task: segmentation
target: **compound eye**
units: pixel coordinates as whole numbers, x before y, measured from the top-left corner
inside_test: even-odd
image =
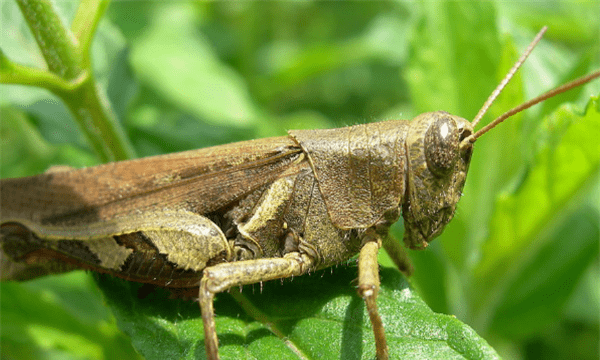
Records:
[[[426,162],[429,170],[436,176],[441,177],[449,174],[453,169],[459,155],[459,132],[455,122],[450,116],[441,116],[435,120],[426,132],[424,141]]]

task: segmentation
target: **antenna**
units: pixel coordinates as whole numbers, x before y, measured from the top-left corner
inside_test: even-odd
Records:
[[[491,105],[494,101],[511,79],[516,72],[527,58],[547,30],[547,26],[544,26],[529,45],[524,53],[513,66],[509,71],[505,77],[491,94],[484,104],[475,117],[472,122],[472,127],[474,128],[485,114]]]
[[[506,112],[475,133],[469,136],[465,139],[473,143],[481,136],[509,117],[522,111],[540,102],[557,95],[584,84],[596,78],[600,77],[600,70],[574,80],[568,83],[551,90],[514,108]]]

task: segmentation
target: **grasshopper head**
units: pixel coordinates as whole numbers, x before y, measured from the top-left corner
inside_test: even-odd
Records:
[[[470,122],[462,118],[451,115],[445,112],[434,112],[420,115],[411,122],[406,141],[408,161],[405,198],[402,210],[405,225],[404,242],[407,247],[417,249],[426,247],[428,243],[440,234],[448,222],[453,218],[457,203],[461,196],[472,153],[473,143],[465,139],[472,134],[473,130]]]
[[[474,141],[511,116],[547,99],[589,82],[600,77],[600,70],[567,83],[534,98],[504,113],[473,134],[475,127],[542,37],[547,28],[543,27],[523,54],[488,98],[472,122],[443,112],[425,113],[411,121],[406,140],[408,163],[406,179],[406,190],[402,205],[402,212],[405,222],[404,242],[409,248],[418,249],[426,247],[428,243],[441,233],[448,222],[453,218],[457,203],[461,196],[471,157]]]

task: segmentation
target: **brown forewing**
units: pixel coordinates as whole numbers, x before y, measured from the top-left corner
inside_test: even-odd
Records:
[[[2,207],[1,221],[24,219],[47,225],[62,226],[75,225],[115,219],[133,212],[150,211],[154,209],[186,209],[201,214],[212,212],[226,206],[253,190],[272,181],[285,172],[289,174],[294,172],[293,162],[301,155],[301,148],[289,137],[278,137],[242,142],[178,153],[120,162],[74,170],[51,172],[31,177],[1,180],[0,191]]]

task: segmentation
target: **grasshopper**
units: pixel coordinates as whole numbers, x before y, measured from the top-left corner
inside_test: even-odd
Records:
[[[197,288],[204,327],[206,352],[210,360],[219,359],[213,304],[214,295],[236,286],[301,275],[338,264],[358,254],[358,293],[365,301],[375,335],[377,359],[388,359],[388,351],[383,326],[376,303],[379,286],[377,255],[383,245],[401,270],[410,274],[411,267],[399,243],[389,236],[390,226],[402,216],[405,224],[404,245],[412,249],[423,249],[442,232],[453,216],[465,182],[475,141],[505,119],[535,104],[600,76],[599,71],[554,89],[507,112],[475,133],[474,128],[543,35],[544,27],[471,122],[442,111],[422,114],[411,121],[395,120],[336,129],[290,131],[288,136],[256,140],[173,154],[107,164],[83,169],[53,168],[44,174],[25,178],[2,180],[0,184],[2,211],[0,223],[2,280],[25,280],[48,274],[83,268],[131,280],[171,288]]]

